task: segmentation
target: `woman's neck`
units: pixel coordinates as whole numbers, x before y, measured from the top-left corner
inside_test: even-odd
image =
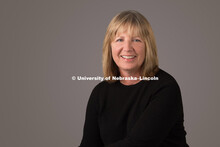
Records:
[[[132,78],[136,77],[138,79],[136,80],[120,80],[121,83],[125,85],[133,85],[141,81],[139,79],[140,73],[138,72],[120,72],[120,76],[123,77],[134,77]]]

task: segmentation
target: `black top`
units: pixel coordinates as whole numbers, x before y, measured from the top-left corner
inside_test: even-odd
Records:
[[[105,81],[98,84],[92,91],[87,107],[83,136],[80,147],[188,147],[185,137],[186,133],[184,129],[183,121],[183,111],[181,95],[179,87],[177,83],[173,77],[164,71],[160,69],[156,75],[160,79],[158,80],[145,81],[143,80],[136,84],[128,86],[121,84],[120,81],[110,84]]]

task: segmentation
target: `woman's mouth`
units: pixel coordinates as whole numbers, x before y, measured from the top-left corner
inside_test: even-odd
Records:
[[[134,55],[121,55],[121,58],[126,62],[133,62],[136,58],[136,56]]]
[[[121,55],[122,58],[127,59],[132,59],[136,57],[137,56],[131,55]]]

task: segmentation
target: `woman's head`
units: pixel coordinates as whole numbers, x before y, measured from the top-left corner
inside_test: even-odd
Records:
[[[123,11],[115,16],[111,21],[107,29],[103,45],[103,67],[104,77],[113,76],[119,76],[121,70],[127,70],[133,72],[138,72],[142,76],[154,76],[158,69],[158,65],[157,50],[155,41],[152,29],[148,21],[143,15],[136,11]]]

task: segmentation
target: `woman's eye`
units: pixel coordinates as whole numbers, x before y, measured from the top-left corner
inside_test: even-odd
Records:
[[[117,39],[116,42],[122,42],[124,40],[122,39]]]
[[[135,42],[141,42],[141,40],[137,39],[132,40]]]

